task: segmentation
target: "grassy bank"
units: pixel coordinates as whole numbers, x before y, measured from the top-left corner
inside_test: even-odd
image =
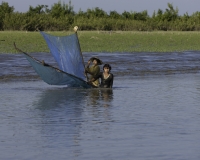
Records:
[[[177,51],[200,50],[200,32],[143,32],[119,31],[115,32],[93,31],[79,31],[78,34],[82,51],[83,52],[170,52]],[[0,34],[0,53],[17,53],[13,46],[14,41],[18,47],[28,53],[33,52],[49,52],[48,48],[43,38],[39,32],[30,32],[8,31],[2,31]],[[49,34],[58,35],[68,35],[74,32],[48,32]]]

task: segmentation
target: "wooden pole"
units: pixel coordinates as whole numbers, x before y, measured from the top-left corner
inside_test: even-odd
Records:
[[[83,57],[80,45],[78,36],[77,32],[78,28],[79,27],[75,26],[74,29],[76,36],[77,36],[79,48],[81,55],[84,68],[84,73],[85,71],[85,66]],[[87,79],[88,82],[89,79],[87,73],[85,73],[85,75]]]

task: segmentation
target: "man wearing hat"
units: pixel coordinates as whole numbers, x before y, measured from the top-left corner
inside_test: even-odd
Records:
[[[103,63],[100,59],[96,57],[92,57],[88,62],[87,67],[86,65],[85,71],[86,75],[88,73],[90,74],[89,81],[90,81],[100,73],[100,69],[99,65],[103,64]],[[94,81],[93,80],[92,84],[97,87],[99,86],[99,79],[98,79]],[[90,64],[92,61],[93,65],[91,67]]]

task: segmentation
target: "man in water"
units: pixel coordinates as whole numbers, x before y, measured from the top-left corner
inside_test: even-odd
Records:
[[[86,75],[88,73],[90,74],[89,81],[90,81],[100,73],[100,69],[99,65],[101,65],[103,63],[100,59],[96,57],[92,57],[88,62],[87,67],[86,65],[85,71]],[[99,86],[99,79],[97,79],[91,83],[93,84],[91,85],[95,85],[93,86],[97,87]],[[92,61],[93,65],[91,67],[90,65]]]
[[[112,88],[113,84],[114,77],[112,73],[110,73],[111,69],[111,66],[109,64],[105,64],[103,67],[103,72],[101,72],[93,78],[92,77],[91,82],[93,82],[99,79],[100,77],[101,81],[101,84],[98,86],[101,88]]]

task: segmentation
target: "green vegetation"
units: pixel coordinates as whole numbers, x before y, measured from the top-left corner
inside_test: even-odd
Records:
[[[14,12],[14,6],[10,6],[7,2],[2,1],[0,5],[0,30],[34,31],[40,30],[53,31],[67,31],[74,26],[79,26],[79,30],[92,30],[121,31],[200,31],[200,12],[196,12],[191,15],[185,14],[181,16],[178,13],[178,8],[175,9],[172,4],[168,3],[167,7],[164,11],[160,9],[154,12],[152,16],[149,16],[147,11],[145,10],[141,12],[129,12],[125,11],[121,14],[115,11],[111,11],[108,13],[97,7],[93,9],[89,9],[84,13],[81,9],[78,13],[74,12],[73,7],[70,0],[68,5],[59,1],[49,8],[47,5],[39,5],[35,7],[30,6],[28,11],[24,13]]]
[[[185,14],[181,16],[178,13],[178,8],[174,9],[173,5],[169,3],[167,5],[167,9],[164,11],[160,9],[154,12],[152,16],[149,16],[147,11],[137,12],[129,12],[125,11],[121,14],[115,11],[111,11],[108,13],[97,7],[93,9],[89,9],[85,12],[81,11],[81,10],[77,13],[74,12],[73,7],[70,0],[68,5],[59,1],[49,8],[47,5],[39,5],[35,7],[30,6],[28,11],[24,13],[16,12],[14,10],[14,6],[10,6],[7,2],[2,1],[0,5],[0,53],[16,53],[13,44],[15,41],[17,46],[26,52],[49,52],[48,48],[44,40],[38,31],[39,30],[45,31],[57,35],[67,35],[73,33],[71,29],[75,26],[79,26],[79,30],[78,34],[82,51],[83,52],[161,52],[181,51],[194,50],[200,50],[200,26],[200,12],[196,12],[191,15]]]
[[[79,31],[78,34],[82,51],[83,52],[166,52],[196,50],[200,50],[200,32],[187,32],[171,31],[163,32],[165,31],[153,32],[126,31]],[[13,46],[13,42],[15,42],[17,46],[24,51],[29,53],[32,52],[49,52],[48,48],[43,38],[39,32],[14,31],[2,31],[0,34],[1,39],[0,40],[0,53],[17,53]],[[65,32],[62,31],[58,32],[49,32],[49,34],[58,35],[68,35],[74,33],[71,31]]]

